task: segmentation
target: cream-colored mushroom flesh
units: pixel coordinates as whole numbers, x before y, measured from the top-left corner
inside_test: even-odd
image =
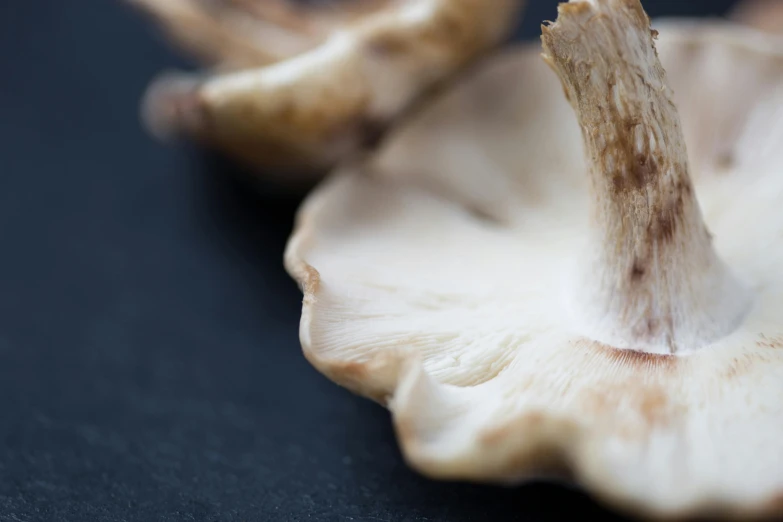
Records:
[[[437,88],[449,82],[509,35],[523,1],[519,0],[391,0],[363,2],[374,7],[349,16],[356,8],[357,0],[338,2],[331,17],[329,9],[296,10],[284,1],[224,0],[216,3],[203,0],[131,0],[161,21],[176,41],[222,66],[220,74],[165,74],[153,82],[143,100],[143,117],[150,132],[161,138],[183,136],[222,151],[247,164],[264,169],[276,169],[288,172],[317,175],[344,159],[374,147],[388,128],[412,111]],[[269,24],[295,36],[289,46],[280,34],[266,31]],[[219,12],[211,13],[205,5],[211,5]]]
[[[389,407],[404,456],[415,469],[433,478],[506,483],[564,469],[595,496],[632,513],[659,516],[704,515],[747,517],[783,511],[783,49],[772,39],[736,26],[698,22],[656,24],[658,36],[637,0],[589,0],[561,4],[557,22],[543,28],[543,45],[509,49],[397,132],[374,160],[340,169],[311,194],[301,209],[284,261],[305,292],[300,334],[305,357],[331,380]]]

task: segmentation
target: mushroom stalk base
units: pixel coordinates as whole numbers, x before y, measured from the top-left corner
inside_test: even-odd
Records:
[[[655,32],[650,29],[650,21],[638,0],[587,0],[561,4],[557,23],[542,28],[545,59],[559,76],[582,129],[587,161],[592,201],[590,233],[569,291],[568,306],[583,335],[613,347],[665,354],[684,353],[698,349],[732,332],[749,308],[749,294],[717,255],[693,191],[680,119],[654,45]]]

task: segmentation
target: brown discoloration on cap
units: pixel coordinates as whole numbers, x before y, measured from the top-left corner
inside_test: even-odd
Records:
[[[660,386],[646,388],[643,393],[639,395],[638,400],[639,411],[643,418],[650,424],[659,424],[668,419],[666,413],[669,403],[669,394],[666,389]]]
[[[492,459],[496,464],[489,470],[494,476],[511,477],[518,475],[520,470],[526,470],[527,474],[539,472],[564,478],[573,476],[558,443],[554,440],[556,435],[562,436],[572,431],[573,427],[570,423],[557,419],[551,415],[536,411],[532,411],[519,416],[512,422],[488,428],[478,434],[477,442],[487,448],[487,452],[499,452],[503,458]],[[549,444],[539,444],[542,439],[550,440]],[[519,441],[531,440],[531,445]]]
[[[332,372],[339,375],[341,380],[345,382],[351,382],[351,381],[359,383],[366,379],[368,371],[366,362],[352,361],[345,361],[333,365]]]
[[[313,296],[319,291],[321,282],[320,275],[316,269],[310,265],[308,264],[303,266],[303,273],[304,277],[299,277],[300,283],[305,294],[305,297],[309,296]]]
[[[383,406],[387,406],[389,399],[393,393],[392,387],[383,379],[378,377],[381,370],[378,361],[366,361],[344,360],[324,358],[309,349],[305,349],[304,354],[308,361],[330,380],[343,387],[355,394],[365,397]]]
[[[724,382],[748,377],[753,378],[763,372],[762,368],[781,363],[781,353],[775,351],[779,348],[783,348],[783,338],[777,338],[782,342],[769,342],[768,337],[767,340],[763,340],[757,346],[764,349],[773,348],[769,350],[756,350],[743,353],[731,358],[721,370],[718,376],[720,382]]]
[[[336,361],[331,363],[327,376],[335,382],[340,384],[355,393],[368,398],[382,405],[386,405],[388,398],[392,391],[379,386],[372,377],[371,372],[366,362],[351,361],[339,362]]]
[[[669,395],[663,386],[630,381],[621,385],[615,385],[602,389],[590,389],[580,399],[581,409],[585,415],[603,424],[604,428],[612,424],[611,431],[626,440],[645,439],[655,431],[668,427],[682,415],[682,409],[670,399]],[[621,410],[628,413],[620,419],[614,419],[614,413]]]
[[[677,356],[647,353],[642,351],[619,349],[587,339],[574,340],[573,345],[585,351],[590,359],[597,358],[596,367],[611,369],[611,377],[604,383],[579,394],[585,411],[598,419],[611,415],[620,408],[626,408],[634,412],[633,420],[617,428],[628,438],[644,437],[654,429],[664,427],[682,413],[682,407],[671,400],[670,395],[662,383],[676,379],[682,364]]]
[[[747,354],[732,358],[724,372],[721,375],[722,379],[729,380],[733,380],[748,375],[751,371],[758,363],[758,359],[756,355],[751,355]]]
[[[684,414],[684,406],[672,398],[664,383],[677,380],[682,363],[677,356],[653,354],[639,351],[618,349],[593,341],[583,339],[574,342],[574,345],[587,351],[587,356],[592,359],[597,358],[595,366],[607,369],[607,378],[598,385],[590,387],[579,394],[580,408],[589,418],[593,418],[603,426],[612,425],[611,431],[628,440],[646,438],[655,430],[669,426]],[[620,421],[615,418],[615,411],[629,411]]]
[[[775,348],[773,349],[783,348],[783,334],[776,335],[771,337],[761,333],[759,336],[759,340],[756,341],[756,345],[763,348]]]

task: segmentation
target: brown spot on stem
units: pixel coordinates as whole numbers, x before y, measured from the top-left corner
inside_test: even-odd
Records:
[[[674,213],[670,210],[663,210],[658,213],[653,224],[651,238],[658,241],[669,241],[673,238],[676,225],[676,218]]]
[[[649,317],[642,322],[637,335],[640,339],[650,339],[654,338],[658,336],[661,330],[661,321],[654,317]]]
[[[609,156],[613,156],[617,159],[623,160],[622,164],[611,176],[614,193],[619,196],[626,196],[629,192],[641,190],[656,182],[659,176],[658,161],[647,151],[634,153],[633,136],[633,130],[618,135],[616,143],[603,151],[602,163],[606,164]]]
[[[646,269],[643,263],[640,259],[636,258],[633,263],[630,274],[630,279],[632,283],[637,283],[642,280],[646,272]]]
[[[685,203],[685,198],[691,196],[691,189],[689,184],[680,182],[675,185],[673,189],[673,194],[667,202],[658,207],[653,207],[654,211],[653,218],[648,228],[650,241],[665,242],[671,242],[675,235],[678,227],[684,221]]]
[[[652,157],[644,153],[637,153],[631,165],[631,169],[632,177],[635,181],[635,185],[640,188],[645,186],[657,179],[658,175],[658,168],[656,160]]]

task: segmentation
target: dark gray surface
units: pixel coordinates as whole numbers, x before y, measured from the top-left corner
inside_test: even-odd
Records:
[[[149,79],[162,69],[186,66],[144,21],[117,2],[106,0],[0,1],[0,413],[0,521],[69,520],[445,521],[560,520],[573,508],[583,516],[609,517],[582,495],[544,484],[508,489],[429,482],[408,470],[400,457],[385,410],[340,389],[315,372],[301,356],[297,335],[301,296],[282,268],[281,257],[298,199],[251,193],[227,175],[232,167],[186,146],[164,147],[151,140],[138,125],[138,100]],[[712,2],[646,1],[651,15],[720,13],[729,2]],[[534,1],[521,28],[527,37],[537,34],[542,19],[554,19],[554,2]]]

